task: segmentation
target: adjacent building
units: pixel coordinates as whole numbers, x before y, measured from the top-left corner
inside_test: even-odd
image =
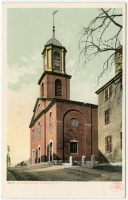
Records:
[[[30,128],[30,163],[33,164],[44,162],[68,162],[71,155],[74,161],[78,162],[81,161],[82,155],[86,156],[86,160],[90,160],[92,155],[96,155],[96,160],[98,160],[98,107],[97,105],[81,102],[74,101],[70,100],[70,82],[71,76],[66,73],[66,50],[64,46],[55,38],[55,30],[53,27],[53,37],[45,44],[44,49],[42,53],[43,67],[43,72],[38,82],[39,86],[40,96],[36,101],[33,111],[33,115],[29,126]]]
[[[115,61],[115,77],[114,77],[108,82],[98,90],[97,89],[96,94],[98,94],[98,140],[99,158],[99,162],[111,162],[113,163],[122,162],[122,94],[123,90],[122,83],[122,52],[121,54],[122,49],[123,48],[119,47],[116,54]]]

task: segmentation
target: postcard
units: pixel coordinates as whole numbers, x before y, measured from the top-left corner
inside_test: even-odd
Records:
[[[125,198],[125,140],[126,136],[125,123],[125,114],[126,64],[125,58],[126,54],[126,3],[120,3],[51,3],[8,3],[4,2],[2,6],[2,84],[2,114],[3,118],[2,125],[2,197],[5,198],[72,198],[89,198]]]

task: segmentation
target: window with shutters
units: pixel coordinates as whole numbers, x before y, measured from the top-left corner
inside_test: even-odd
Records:
[[[122,151],[122,132],[120,132],[120,148]]]
[[[111,135],[106,137],[105,138],[105,153],[109,153],[112,152],[112,136]]]
[[[104,94],[105,92],[105,100],[109,99],[112,95],[112,85],[110,86],[106,89],[105,88]]]
[[[110,109],[107,109],[105,112],[105,124],[111,123],[110,122]]]
[[[41,137],[41,125],[39,121],[37,131],[37,135],[38,141]]]
[[[50,112],[49,119],[49,131],[51,134],[52,130],[52,112]]]
[[[32,144],[34,144],[34,128],[32,131]]]
[[[77,154],[78,152],[78,142],[70,142],[70,153],[73,154]]]
[[[57,97],[58,96],[62,96],[62,84],[60,79],[57,79],[55,82],[55,96]]]

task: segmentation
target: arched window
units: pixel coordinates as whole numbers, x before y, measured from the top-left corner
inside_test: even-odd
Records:
[[[59,61],[60,57],[60,53],[57,51],[55,51],[54,54],[54,59],[58,59]]]
[[[32,131],[32,144],[34,144],[34,128]]]
[[[38,104],[37,109],[38,114],[41,110],[40,105],[41,104]]]
[[[37,131],[37,138],[40,139],[41,137],[41,125],[39,121]]]
[[[55,82],[55,96],[62,96],[62,85],[61,80],[57,79]]]
[[[51,134],[52,130],[52,112],[50,112],[49,119],[49,131]]]

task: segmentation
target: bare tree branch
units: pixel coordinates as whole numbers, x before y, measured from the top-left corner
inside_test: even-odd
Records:
[[[114,8],[104,9],[102,8],[97,10],[101,11],[100,12],[89,24],[87,27],[83,27],[80,33],[80,37],[78,46],[80,50],[79,58],[79,62],[83,54],[85,61],[84,59],[83,65],[84,65],[88,62],[93,59],[98,55],[101,57],[100,54],[104,54],[105,52],[109,52],[108,58],[107,56],[105,61],[104,59],[103,69],[102,73],[99,76],[99,78],[104,74],[106,70],[110,67],[115,59],[116,52],[117,53],[122,54],[121,36],[121,32],[123,27],[122,24],[116,22],[116,18],[122,17],[122,13],[116,13],[116,9]]]
[[[101,9],[107,16],[116,26],[118,26],[122,28],[122,25],[119,24],[112,19],[107,13],[107,11],[106,13],[104,9]]]

